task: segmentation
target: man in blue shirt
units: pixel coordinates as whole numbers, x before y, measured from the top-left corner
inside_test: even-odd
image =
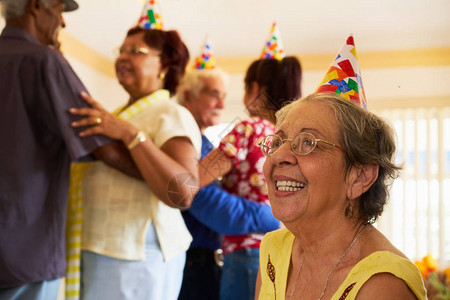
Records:
[[[218,299],[221,270],[220,260],[221,234],[246,234],[250,232],[260,232],[264,233],[279,228],[280,224],[272,215],[271,208],[267,205],[254,202],[228,193],[214,183],[200,190],[196,196],[190,209],[182,213],[193,240],[187,254],[182,287],[179,298],[180,300],[199,299]],[[202,133],[202,148],[201,159],[213,149],[213,145],[204,134],[205,129],[220,122],[220,114],[224,108],[225,103],[227,76],[222,70],[215,68],[211,69],[193,70],[188,72],[178,90],[177,96],[179,103],[183,105],[192,113]]]

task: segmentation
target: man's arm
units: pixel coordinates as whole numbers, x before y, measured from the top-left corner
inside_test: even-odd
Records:
[[[208,227],[219,233],[232,235],[245,234],[253,232],[259,232],[264,233],[278,229],[280,226],[280,221],[276,220],[273,216],[269,205],[247,200],[244,198],[228,193],[213,183],[201,189],[195,197],[189,212],[201,222]]]

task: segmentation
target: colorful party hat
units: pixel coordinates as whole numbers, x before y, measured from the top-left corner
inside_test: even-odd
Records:
[[[153,29],[162,30],[163,24],[162,19],[159,8],[157,4],[157,0],[146,0],[144,7],[138,22],[138,26],[145,29]]]
[[[198,70],[207,69],[214,69],[216,66],[216,62],[214,57],[213,54],[210,41],[207,37],[206,39],[201,53],[195,60],[193,68]]]
[[[268,40],[265,44],[261,54],[260,59],[274,59],[281,60],[286,56],[283,48],[282,44],[278,27],[276,23],[274,22],[271,29]]]
[[[365,95],[365,91],[363,86],[360,68],[357,58],[353,36],[350,35],[347,39],[346,43],[342,48],[335,59],[330,66],[321,82],[315,92],[318,93],[333,93],[354,102],[365,109],[367,109],[367,104]]]

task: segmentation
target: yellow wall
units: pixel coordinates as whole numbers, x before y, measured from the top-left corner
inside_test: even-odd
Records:
[[[358,52],[358,59],[362,69],[377,68],[392,68],[418,66],[435,66],[450,65],[450,47],[442,47],[440,48],[431,48],[368,52]],[[72,56],[107,76],[114,77],[112,66],[113,61],[109,59],[85,45],[67,32],[63,31],[61,34],[62,43],[64,46],[63,50]],[[323,70],[325,71],[337,53],[330,53],[328,54],[301,54],[297,55],[301,62],[304,71]],[[256,58],[252,57],[216,57],[217,63],[221,68],[230,73],[244,73],[247,66]]]
[[[362,70],[363,78],[369,109],[418,107],[431,105],[436,107],[450,106],[450,85],[448,81],[450,77],[450,47],[440,48],[412,49],[369,52],[358,52],[358,59]],[[125,101],[127,96],[116,82],[113,67],[113,60],[104,55],[93,50],[65,31],[61,35],[63,50],[82,79],[90,78],[85,83],[107,108],[113,109]],[[246,68],[255,58],[251,57],[216,57],[217,65],[230,74],[230,83],[224,122],[231,122],[237,118],[246,118],[246,111],[242,104],[243,88],[243,78]],[[303,78],[302,89],[304,95],[313,92],[317,84],[321,79],[329,65],[334,59],[337,52],[324,54],[298,54],[303,70]],[[97,77],[104,78],[98,82],[94,82]],[[105,89],[105,81],[111,82]]]

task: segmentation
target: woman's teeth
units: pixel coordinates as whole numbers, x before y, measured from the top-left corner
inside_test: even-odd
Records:
[[[282,191],[297,191],[302,189],[306,186],[304,183],[292,181],[278,181],[276,182],[277,190]]]

